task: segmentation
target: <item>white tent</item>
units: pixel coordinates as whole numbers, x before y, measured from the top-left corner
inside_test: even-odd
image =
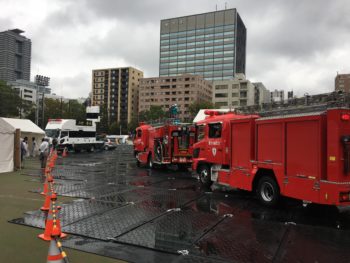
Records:
[[[20,129],[20,138],[28,137],[29,149],[31,149],[32,145],[32,138],[35,138],[38,146],[40,144],[41,140],[45,135],[45,132],[36,125],[31,121],[27,119],[0,118],[0,143],[1,147],[0,154],[0,173],[14,171],[14,157],[15,149],[16,145],[19,145],[19,142],[15,141],[15,133],[16,129]]]
[[[0,119],[0,143],[1,147],[0,154],[0,173],[5,172],[9,172],[13,171],[14,167],[14,146],[15,128],[6,122],[1,118]]]

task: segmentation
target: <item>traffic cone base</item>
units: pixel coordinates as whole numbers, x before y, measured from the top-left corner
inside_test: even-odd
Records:
[[[40,208],[40,210],[45,211],[49,211],[50,207],[51,199],[51,194],[49,193],[47,193],[45,197],[44,205]]]
[[[47,262],[50,263],[64,263],[64,257],[60,250],[59,249],[57,245],[55,240],[51,240],[48,253]]]
[[[44,185],[43,190],[40,194],[42,195],[46,195],[48,192],[48,183],[46,180],[45,183],[42,185]]]

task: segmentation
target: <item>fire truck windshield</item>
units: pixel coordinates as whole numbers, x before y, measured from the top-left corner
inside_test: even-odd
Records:
[[[219,138],[221,137],[221,133],[222,125],[221,123],[212,123],[214,124],[209,124],[209,138]]]
[[[202,140],[204,138],[205,130],[205,126],[203,125],[198,125],[200,126],[196,126],[196,133],[197,137],[196,140],[197,142]]]
[[[173,132],[172,134],[174,138],[174,140],[177,140],[178,148],[181,149],[187,149],[189,148],[190,138],[190,133],[187,131],[175,131],[177,132]]]

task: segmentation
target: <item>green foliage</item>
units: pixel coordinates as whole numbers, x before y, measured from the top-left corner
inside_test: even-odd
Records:
[[[145,121],[147,122],[153,120],[161,119],[167,116],[167,114],[162,108],[162,106],[152,106],[151,105],[150,110],[145,111],[141,111],[139,114],[139,121]]]
[[[120,127],[118,122],[113,122],[113,124],[112,122],[110,126],[109,124],[109,134],[114,135],[118,135],[120,132]]]
[[[102,133],[108,134],[109,132],[109,126],[108,111],[106,105],[102,105],[101,107],[100,105],[100,121],[97,125],[96,130],[97,128],[97,133],[101,134]]]
[[[46,126],[48,119],[75,119],[78,121],[82,121],[86,120],[86,109],[84,105],[79,103],[77,100],[70,100],[67,102],[62,101],[64,100],[60,100],[45,98],[45,103],[44,110],[45,108],[44,121],[44,127]]]
[[[0,116],[3,117],[19,117],[20,109],[22,101],[18,93],[4,82],[5,81],[0,81]]]
[[[211,102],[199,101],[201,102],[195,102],[189,105],[189,111],[191,116],[194,117],[195,117],[200,109],[212,109],[214,108],[214,104]]]
[[[130,121],[127,127],[129,132],[130,131],[133,132],[139,125],[139,120],[138,122],[137,118],[133,118],[131,121],[131,123]]]

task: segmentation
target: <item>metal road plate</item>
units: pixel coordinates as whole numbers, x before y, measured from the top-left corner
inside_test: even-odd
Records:
[[[221,259],[247,263],[254,262],[271,262],[273,259],[278,249],[286,230],[286,226],[282,224],[273,224],[270,222],[252,220],[249,214],[248,215],[240,214],[239,217],[227,218],[212,231],[199,240],[196,245],[198,252],[207,256]]]
[[[90,217],[82,221],[63,227],[63,231],[70,233],[82,235],[87,237],[91,237],[103,240],[109,240],[109,238],[117,236],[128,231],[132,228],[138,226],[144,222],[162,214],[162,209],[153,206],[146,203],[141,204],[137,204],[133,205],[132,204],[111,210],[101,214]]]
[[[174,211],[170,211],[166,214],[125,234],[117,238],[117,241],[151,248],[175,253],[179,250],[187,250],[202,234],[223,219],[213,214],[206,214],[188,209],[189,210]]]

